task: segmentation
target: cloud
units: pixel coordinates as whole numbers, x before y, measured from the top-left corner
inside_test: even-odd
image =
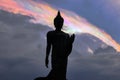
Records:
[[[120,60],[119,61],[120,56],[118,55],[103,55],[99,56],[95,55],[94,56],[84,57],[78,57],[74,58],[72,61],[71,60],[69,64],[70,64],[68,71],[68,74],[71,79],[72,80],[74,79],[79,80],[79,79],[86,80],[90,79],[95,80],[107,80],[105,79],[114,80],[112,79],[119,80],[120,78],[120,73],[119,68],[120,70],[119,66],[120,66],[119,62]]]
[[[35,77],[40,76],[46,76],[51,68],[47,69],[46,69],[44,65],[45,50],[46,44],[45,36],[47,31],[51,30],[50,28],[37,24],[33,24],[28,22],[28,17],[23,16],[19,15],[15,15],[5,12],[1,12],[3,13],[0,13],[0,17],[4,14],[5,17],[6,14],[6,17],[10,19],[4,19],[4,17],[0,20],[0,79],[3,80],[33,80]],[[76,44],[80,42],[81,39],[88,42],[89,41],[91,40],[90,46],[92,45],[91,43],[98,43],[98,42],[103,43],[98,40],[99,39],[94,38],[94,40],[92,36],[84,35],[86,36],[80,35],[83,37],[78,37],[75,43],[74,49],[69,57],[68,70],[67,76],[68,80],[89,80],[87,79],[95,80],[119,80],[120,78],[120,72],[119,68],[120,64],[119,65],[120,60],[120,56],[117,54],[111,54],[97,55],[81,56],[81,54],[79,54],[82,49],[77,48],[78,46],[82,46],[85,44],[84,43],[81,42],[82,45],[79,45],[76,47]],[[98,45],[96,45],[92,47],[96,47]],[[85,48],[87,49],[88,48],[86,43],[87,46]]]
[[[0,16],[1,14],[2,18],[0,18],[0,78],[3,80],[28,80],[32,79],[36,77],[40,74],[42,75],[40,76],[44,76],[47,71],[46,69],[44,72],[44,61],[43,57],[45,57],[45,48],[46,44],[45,40],[46,32],[51,29],[44,26],[37,24],[39,25],[37,25],[29,23],[28,19],[29,17],[24,16],[20,15],[16,15],[2,11],[1,10]],[[8,19],[4,18],[7,17]],[[3,14],[4,16],[4,17],[2,16]]]

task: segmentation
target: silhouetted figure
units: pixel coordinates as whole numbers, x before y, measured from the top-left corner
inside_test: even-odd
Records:
[[[49,60],[48,60],[51,48],[52,48],[52,53],[51,57],[52,61],[51,59],[52,64],[52,68],[50,72],[47,77],[41,77],[34,80],[66,80],[67,64],[68,57],[72,50],[72,44],[74,41],[75,35],[73,34],[72,36],[68,36],[70,35],[66,33],[62,31],[61,31],[63,24],[64,20],[61,16],[59,10],[58,13],[55,19],[54,20],[54,24],[56,29],[53,31],[49,31],[47,34],[47,41],[46,56],[45,62],[47,69],[48,67]]]

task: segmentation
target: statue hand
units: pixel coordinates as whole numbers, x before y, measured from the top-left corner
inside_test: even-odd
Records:
[[[48,67],[48,65],[49,61],[47,57],[45,60],[45,65],[47,69]]]
[[[75,38],[75,34],[72,34],[71,37],[71,43],[73,43]]]
[[[72,34],[71,37],[74,38],[75,38],[75,34]]]

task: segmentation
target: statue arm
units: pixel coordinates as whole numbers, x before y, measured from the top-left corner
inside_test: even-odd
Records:
[[[75,37],[75,34],[74,34],[70,36],[68,46],[68,52],[67,56],[69,56],[70,52],[71,53],[73,45],[72,47],[72,45],[74,41]]]
[[[48,69],[49,57],[49,56],[51,48],[51,38],[48,32],[47,37],[47,42],[46,53],[45,64]]]

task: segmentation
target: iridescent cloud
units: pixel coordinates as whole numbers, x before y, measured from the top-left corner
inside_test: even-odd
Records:
[[[19,14],[29,16],[33,18],[30,21],[30,22],[35,23],[37,23],[48,26],[52,28],[54,28],[53,25],[54,27],[53,22],[53,20],[57,13],[57,9],[46,3],[42,1],[43,2],[36,2],[33,0],[0,0],[0,9],[3,10],[16,14]],[[60,9],[63,17],[64,17],[65,21],[64,25],[64,29],[63,30],[71,34],[74,33],[78,34],[81,33],[88,33],[98,38],[107,44],[113,47],[118,51],[120,52],[120,46],[114,39],[113,40],[111,36],[102,30],[91,24],[85,19],[72,12],[68,11],[69,10]]]

